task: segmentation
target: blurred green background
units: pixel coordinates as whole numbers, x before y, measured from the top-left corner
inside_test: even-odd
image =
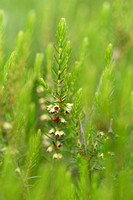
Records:
[[[112,26],[109,26],[114,22],[111,22],[112,15],[112,11],[108,12],[109,24],[103,24],[102,18],[106,15],[106,11],[102,11],[103,7],[106,9],[112,5],[108,4],[110,1],[105,2],[102,0],[98,1],[86,0],[40,0],[37,1],[33,0],[23,1],[15,0],[9,1],[11,0],[0,0],[0,8],[4,10],[5,14],[5,22],[6,30],[5,34],[6,42],[6,48],[9,53],[13,49],[16,37],[19,30],[24,29],[29,11],[35,10],[36,14],[36,25],[35,32],[36,32],[34,45],[35,51],[44,51],[48,43],[54,40],[54,35],[56,31],[57,26],[61,17],[65,17],[69,28],[69,33],[74,53],[80,52],[83,38],[86,36],[89,38],[90,48],[93,44],[93,51],[95,52],[90,52],[99,66],[101,60],[95,59],[95,53],[99,52],[98,57],[102,59],[104,56],[103,48],[102,47],[104,44],[106,47],[109,42],[113,42],[112,39],[114,40],[114,31]],[[110,35],[108,32],[108,38],[102,38],[101,32],[102,26],[106,26],[110,31]],[[95,42],[94,37],[96,40]]]
[[[107,172],[104,173],[105,179],[103,179],[94,175],[94,180],[92,183],[92,192],[95,197],[91,199],[109,199],[113,200],[126,199],[132,199],[132,183],[133,150],[132,145],[133,139],[132,135],[133,131],[133,121],[132,117],[133,111],[133,95],[131,96],[133,89],[133,83],[132,79],[133,75],[133,25],[132,21],[133,17],[133,0],[126,1],[122,0],[111,0],[107,1],[101,0],[25,0],[0,0],[0,9],[4,11],[4,49],[5,61],[8,59],[15,46],[17,35],[19,30],[25,30],[29,11],[34,10],[36,14],[36,19],[34,31],[32,38],[32,44],[30,48],[30,56],[28,64],[26,59],[24,66],[29,67],[25,69],[26,75],[21,78],[26,79],[28,84],[31,78],[30,87],[28,88],[25,82],[13,91],[15,95],[19,87],[22,94],[26,93],[29,99],[22,100],[26,96],[20,94],[19,101],[15,101],[18,109],[14,115],[14,122],[16,119],[16,113],[20,116],[18,127],[20,128],[19,132],[14,124],[20,143],[25,141],[19,135],[33,134],[37,128],[34,121],[39,121],[39,114],[33,113],[31,108],[28,104],[37,102],[35,93],[31,99],[32,88],[35,83],[33,70],[32,69],[36,53],[40,52],[44,53],[43,71],[46,67],[47,58],[46,53],[49,42],[55,42],[55,35],[60,18],[65,17],[68,28],[68,34],[72,47],[72,54],[70,70],[72,72],[75,66],[75,61],[80,61],[84,37],[88,38],[87,52],[84,61],[81,65],[83,74],[79,74],[76,81],[78,88],[83,87],[83,110],[86,118],[83,125],[85,129],[88,139],[90,132],[90,117],[96,130],[101,131],[108,132],[110,127],[110,123],[113,117],[113,125],[111,127],[119,138],[116,143],[112,143],[111,147],[117,156],[107,163]],[[107,74],[100,97],[102,108],[98,114],[98,111],[94,112],[94,115],[91,119],[91,112],[94,105],[95,95],[102,72],[106,72],[105,68],[105,56],[106,48],[110,42],[113,45],[114,73],[112,78]],[[52,198],[56,194],[51,183],[53,179],[53,172],[48,178],[49,168],[46,164],[41,181],[44,180],[46,195],[51,190]],[[71,181],[70,175],[65,172],[63,167],[61,169],[56,166],[58,170],[56,175],[59,183],[54,183],[58,190],[57,194],[60,194],[60,184],[68,180],[64,188],[67,188]],[[110,77],[114,87],[113,100],[110,108],[106,107],[106,86]],[[88,178],[85,179],[88,169],[84,169],[84,164],[82,164],[81,184],[80,186],[83,190],[81,195],[83,200],[87,200],[87,197],[83,197],[85,184],[89,187],[86,183]],[[39,188],[43,194],[43,187],[40,182],[32,196],[36,195],[35,199],[39,199]],[[130,193],[129,198],[124,197],[128,191]],[[28,125],[25,125],[25,116],[27,117]],[[19,111],[19,105],[22,112],[22,122],[21,115]],[[70,186],[70,196],[73,189]],[[25,56],[23,52],[22,59],[23,61]],[[44,166],[47,161],[43,159]],[[89,191],[86,188],[86,196]],[[30,114],[30,108],[32,113],[32,118]],[[12,185],[12,178],[9,183]],[[13,194],[11,199],[15,199]],[[63,190],[62,195],[66,194]],[[21,69],[21,63],[18,62]],[[100,183],[100,187],[96,186]],[[5,187],[5,191],[9,189]],[[15,83],[12,80],[12,85]],[[56,199],[61,199],[61,196]],[[128,182],[130,186],[128,189]],[[52,162],[51,166],[54,166]],[[14,188],[14,194],[16,193]],[[48,199],[48,196],[44,198]],[[65,199],[71,199],[69,197]],[[34,131],[32,132],[32,127]]]

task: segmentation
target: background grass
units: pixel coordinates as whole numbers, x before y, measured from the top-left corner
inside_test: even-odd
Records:
[[[133,27],[132,23],[133,11],[133,2],[130,0],[126,1],[116,0],[115,1],[91,0],[26,0],[21,1],[17,0],[0,0],[0,9],[4,11],[4,19],[0,43],[2,47],[0,62],[0,97],[0,147],[1,151],[0,164],[0,200],[11,199],[58,199],[81,199],[85,200],[92,199],[96,200],[107,199],[113,200],[116,199],[133,199],[133,194],[132,190],[133,184],[133,149],[132,145],[133,141],[133,127],[132,123],[133,105],[133,84],[132,80],[133,72]],[[76,159],[73,160],[71,153],[65,154],[65,158],[61,161],[57,162],[52,161],[47,154],[43,144],[41,135],[45,134],[47,130],[47,123],[40,122],[40,116],[45,113],[40,108],[38,104],[39,97],[36,92],[40,75],[49,80],[50,68],[53,56],[53,51],[49,43],[55,42],[55,35],[59,22],[62,17],[66,19],[68,30],[68,36],[71,42],[72,50],[72,55],[69,70],[75,79],[75,86],[73,90],[71,85],[68,86],[73,95],[70,99],[75,105],[80,104],[77,116],[81,116],[87,144],[89,150],[94,142],[95,138],[91,137],[99,132],[103,132],[106,136],[104,143],[99,152],[105,154],[105,159],[99,161],[100,169],[99,166],[90,175],[87,162],[79,153],[75,154]],[[114,62],[113,66],[108,56],[110,56],[110,51],[107,47],[109,43],[112,43],[113,49],[113,58]],[[82,98],[79,97],[75,98],[77,92],[81,86],[83,91]],[[3,128],[6,122],[11,124],[13,130],[7,130]],[[72,153],[73,147],[73,141],[68,148]],[[108,152],[113,152],[115,156],[108,156]],[[46,91],[43,96],[43,98],[47,98]],[[19,30],[24,30],[24,33],[20,32],[18,37]],[[4,94],[2,91],[3,85],[5,88]],[[68,128],[69,132],[72,132],[71,127]],[[72,117],[76,115],[72,112]],[[44,53],[36,55],[39,52]],[[108,142],[108,137],[111,138]]]

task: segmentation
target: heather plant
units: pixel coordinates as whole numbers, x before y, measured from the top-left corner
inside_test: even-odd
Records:
[[[113,2],[110,0],[104,1],[70,0],[50,0],[8,1],[1,0],[0,6],[3,10],[0,11],[0,200],[34,199],[38,200],[45,199],[99,200],[104,199],[114,200],[115,199],[133,199],[133,151],[132,144],[133,140],[132,133],[133,129],[132,122],[133,107],[132,56],[132,1],[123,1],[117,0]],[[29,13],[25,29],[24,27],[28,11]]]
[[[48,110],[50,115],[48,120],[53,122],[47,135],[49,141],[49,145],[47,149],[47,153],[49,153],[53,152],[53,158],[56,159],[60,159],[62,158],[62,154],[60,153],[60,149],[61,149],[65,140],[65,138],[64,140],[66,134],[64,130],[66,128],[64,128],[69,118],[66,116],[70,114],[73,104],[67,102],[69,98],[68,95],[69,89],[68,91],[67,84],[67,78],[68,64],[70,56],[71,50],[70,43],[67,38],[67,34],[66,36],[67,30],[66,23],[64,18],[62,18],[59,24],[58,29],[56,35],[56,39],[57,45],[54,45],[55,52],[54,59],[54,65],[52,68],[54,86],[53,84],[54,90],[50,87],[49,86],[42,78],[40,80],[41,84],[47,91],[50,95],[52,99],[48,101],[47,110]]]

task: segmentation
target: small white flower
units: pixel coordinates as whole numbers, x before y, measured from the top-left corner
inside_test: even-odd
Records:
[[[49,111],[50,113],[54,113],[55,111],[54,107],[52,107]]]
[[[6,122],[3,124],[4,131],[5,130],[6,131],[10,131],[12,129],[12,125],[10,123]]]
[[[58,155],[58,159],[62,159],[62,154],[59,153]]]
[[[114,152],[108,152],[108,155],[113,156],[115,155]]]
[[[49,134],[51,134],[55,132],[54,128],[52,128],[49,132]]]
[[[16,173],[19,174],[21,173],[20,168],[18,166],[15,170]]]
[[[42,145],[48,148],[50,145],[51,144],[49,140],[49,137],[45,135],[42,136],[43,140]]]
[[[66,123],[66,121],[62,116],[60,119],[61,123],[64,123],[62,124]]]
[[[46,110],[46,108],[47,108],[45,104],[41,105],[40,107],[42,111]]]
[[[72,103],[68,103],[66,104],[68,108],[72,108],[73,104]]]
[[[104,135],[104,133],[102,132],[98,132],[98,136],[99,136],[103,137]]]
[[[44,114],[40,116],[40,120],[42,121],[46,121],[50,120],[50,117],[48,115]]]
[[[65,108],[65,112],[69,114],[72,108],[73,104],[69,103],[67,103]]]
[[[62,159],[62,154],[58,153],[59,154],[55,153],[54,152],[53,158],[54,160],[58,159]]]
[[[41,86],[38,86],[36,90],[38,94],[42,94],[40,93],[44,92],[44,88],[40,85]]]
[[[49,153],[53,151],[53,146],[49,146],[47,150],[47,153]]]
[[[57,103],[54,107],[54,111],[56,111],[60,110],[59,104],[58,106]]]
[[[45,99],[44,98],[40,98],[39,100],[39,104],[44,104],[45,103]]]
[[[55,133],[55,136],[58,137],[60,136],[60,131],[58,129]]]
[[[63,137],[64,137],[65,133],[62,131],[60,131],[60,136]]]
[[[61,142],[57,141],[57,144],[56,144],[58,148],[61,148],[63,146]]]
[[[102,152],[99,156],[99,158],[104,158],[104,154]]]
[[[53,154],[53,158],[54,160],[58,159],[58,154],[56,153]]]
[[[52,109],[53,105],[48,105],[47,108],[48,112],[49,111]]]
[[[2,153],[5,153],[7,149],[6,147],[3,147],[1,150]]]

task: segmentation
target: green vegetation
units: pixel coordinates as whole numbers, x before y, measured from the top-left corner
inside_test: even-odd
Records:
[[[110,0],[106,1],[78,0],[40,0],[36,1],[32,0],[17,1],[1,0],[0,5],[1,10],[0,13],[0,200],[29,200],[33,199],[38,200],[107,200],[133,200],[133,135],[133,122],[132,118],[133,112],[133,84],[132,80],[133,72],[132,66],[133,60],[133,41],[132,26],[133,8],[132,1]]]

